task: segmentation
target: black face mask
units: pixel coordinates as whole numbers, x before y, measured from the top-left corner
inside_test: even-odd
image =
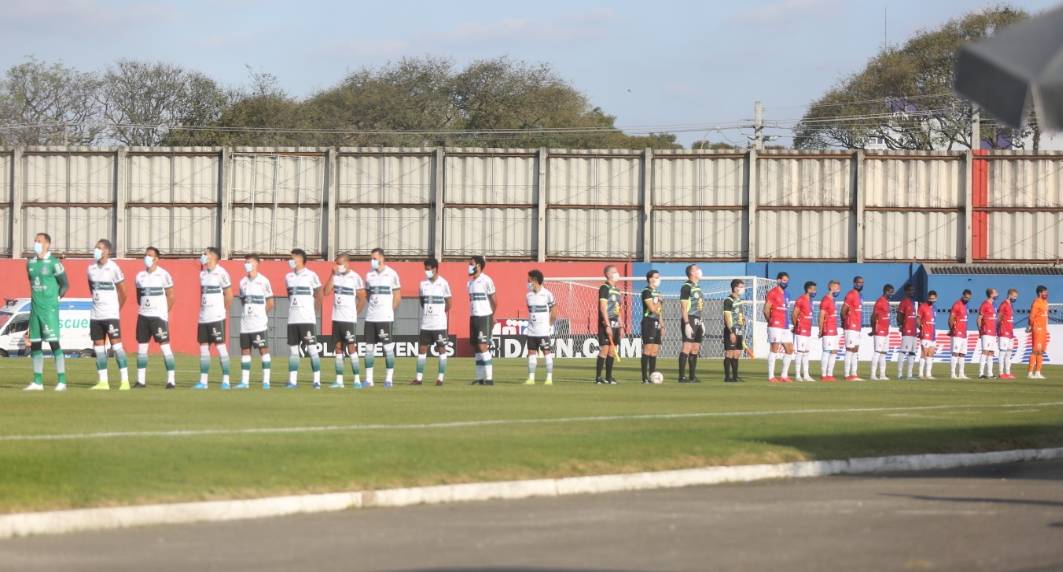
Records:
[[[969,304],[969,300],[967,299],[963,299],[961,300],[964,305],[968,305]]]
[[[856,290],[858,292],[862,291],[863,287],[862,283],[861,285],[854,285],[854,290]]]

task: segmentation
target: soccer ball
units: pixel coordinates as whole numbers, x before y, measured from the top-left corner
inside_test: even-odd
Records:
[[[664,380],[663,374],[659,371],[655,371],[650,374],[649,378],[652,384],[656,384],[658,385],[663,384]]]

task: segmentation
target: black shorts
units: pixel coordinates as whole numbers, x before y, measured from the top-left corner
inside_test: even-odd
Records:
[[[120,325],[119,320],[90,320],[90,337],[92,341],[99,341],[109,337],[110,339],[120,338]]]
[[[661,344],[661,328],[659,319],[655,317],[643,317],[641,324],[641,335],[643,344],[654,344],[658,345]]]
[[[225,344],[225,321],[215,321],[217,322],[202,323],[198,324],[197,333],[197,341],[201,344],[207,344],[211,343],[218,344]]]
[[[599,321],[598,326],[597,341],[601,347],[606,347],[610,345],[610,334],[612,337],[612,343],[618,345],[620,342],[620,330],[618,321],[611,321],[608,329]]]
[[[552,342],[550,337],[527,336],[526,338],[527,348],[529,353],[541,350],[544,354],[548,353],[552,353]]]
[[[261,349],[268,348],[268,343],[267,332],[263,331],[259,332],[241,333],[239,340],[241,350]]]
[[[446,330],[421,330],[419,333],[419,345],[426,346],[440,345],[445,346],[449,341],[449,337]]]
[[[744,346],[743,343],[743,335],[740,333],[735,333],[735,342],[731,344],[730,338],[732,331],[728,328],[724,326],[723,333],[723,345],[725,351],[731,351],[742,350]]]
[[[365,322],[364,340],[367,344],[372,345],[379,343],[388,344],[392,342],[392,336],[391,332],[392,322]]]
[[[687,336],[685,324],[682,328],[682,339],[683,343],[702,343],[704,338],[704,325],[699,317],[688,316],[689,323],[693,330],[693,336]]]
[[[346,345],[357,343],[356,326],[355,322],[346,322],[332,321],[332,340],[334,344],[339,343]]]
[[[471,345],[476,346],[483,344],[490,345],[492,340],[492,316],[472,316],[470,319],[470,341]]]
[[[169,343],[169,336],[168,321],[158,317],[138,316],[136,328],[136,341],[140,344],[148,343],[153,339],[160,344]]]
[[[316,343],[316,328],[314,324],[289,324],[287,327],[287,342],[289,346],[295,346],[303,344],[308,346]]]

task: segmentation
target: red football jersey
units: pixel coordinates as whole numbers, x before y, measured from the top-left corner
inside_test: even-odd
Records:
[[[967,334],[967,307],[961,300],[957,300],[953,305],[949,314],[955,318],[955,324],[950,330],[950,335],[953,337],[965,337]]]
[[[993,336],[997,335],[996,309],[994,307],[992,301],[987,299],[982,304],[979,311],[982,319],[979,331],[980,335],[986,335]]]
[[[787,303],[785,292],[781,287],[777,286],[769,291],[766,297],[766,303],[770,305],[771,309],[768,326],[772,328],[788,328]]]
[[[1006,299],[999,307],[997,312],[998,328],[998,336],[1008,338],[1014,338],[1013,309],[1011,302]]]
[[[793,330],[795,334],[803,336],[810,336],[812,328],[812,305],[808,296],[803,295],[796,300],[795,309],[797,312],[797,320]]]
[[[876,318],[872,326],[872,335],[877,336],[888,336],[890,324],[889,318],[890,306],[887,296],[882,296],[875,303],[873,312]]]
[[[920,339],[927,340],[936,340],[935,319],[935,313],[931,305],[927,304],[923,304],[918,307],[918,312],[920,327]]]
[[[901,328],[901,332],[902,336],[913,337],[917,335],[918,325],[918,316],[915,303],[911,298],[904,298],[899,304],[897,312],[904,318]]]
[[[843,303],[850,308],[846,316],[844,327],[845,330],[860,331],[862,326],[862,301],[860,293],[854,289],[847,293]]]
[[[820,310],[826,314],[821,335],[826,336],[834,336],[838,335],[838,321],[836,311],[836,304],[833,297],[828,294],[820,303]]]

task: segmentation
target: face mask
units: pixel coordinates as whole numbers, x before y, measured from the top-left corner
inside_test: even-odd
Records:
[[[928,301],[927,304],[932,307],[935,303],[937,301]]]
[[[739,288],[736,293],[738,297],[743,297],[745,293],[746,289],[744,288]]]
[[[432,279],[433,278],[435,274],[433,270],[425,270],[425,274],[428,279]]]
[[[338,274],[346,274],[347,270],[347,268],[345,264],[341,264],[343,265],[337,265],[336,270]]]
[[[659,278],[655,278],[650,281],[650,283],[651,287],[655,289],[659,287],[660,283],[661,282]]]
[[[815,298],[816,297],[816,293],[814,292],[810,292],[808,295],[810,300]]]
[[[244,264],[244,268],[246,273],[251,273],[253,269],[253,265],[249,262],[245,262]]]
[[[289,259],[288,261],[288,265],[290,269],[294,270],[296,267],[296,263],[294,259]]]
[[[788,285],[788,282],[780,282],[779,284],[780,288],[784,290],[787,289]]]
[[[619,274],[617,273],[613,273],[609,275],[609,280],[615,282],[619,279]]]
[[[862,283],[861,285],[854,285],[854,290],[856,290],[858,292],[862,291],[863,287]]]
[[[93,257],[95,261],[99,261],[103,256],[103,251],[99,248],[95,248],[93,252]]]
[[[371,259],[371,267],[374,271],[375,270],[379,269],[380,265],[380,264],[379,260],[374,258],[375,259]]]
[[[467,273],[471,276],[475,274],[476,272],[476,266],[474,265],[469,265],[467,269]]]
[[[1008,298],[1008,300],[1009,302],[1014,304],[1017,300],[1017,296],[1016,298]]]
[[[533,284],[529,282],[528,284],[527,282],[527,289],[529,292],[533,291]]]
[[[835,291],[836,292],[831,292],[830,295],[832,298],[836,298],[839,294],[839,292]]]
[[[151,256],[145,256],[143,260],[144,264],[146,268],[151,268],[154,264],[154,258]]]
[[[962,303],[965,305],[967,305],[969,302],[969,300],[967,299],[962,299]]]
[[[43,251],[43,247],[42,243],[38,242],[35,242],[33,246],[33,251],[34,249],[35,254],[41,254]]]
[[[202,254],[204,255],[201,255],[200,260],[201,265],[206,265],[208,262],[208,258],[206,254]]]

